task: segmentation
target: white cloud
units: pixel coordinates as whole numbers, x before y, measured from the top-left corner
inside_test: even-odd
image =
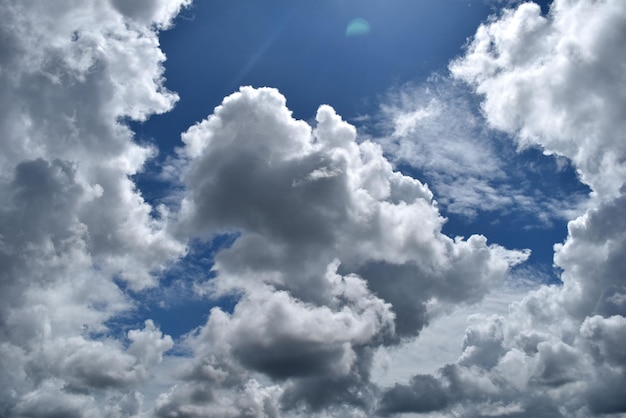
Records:
[[[511,267],[526,260],[529,253],[487,244],[485,236],[451,239],[440,232],[444,221],[427,185],[395,170],[379,145],[361,138],[328,106],[319,107],[314,126],[293,118],[284,98],[275,89],[246,87],[226,98],[213,114],[184,133],[178,168],[184,188],[180,209],[154,208],[143,200],[131,178],[157,150],[136,143],[123,118],[142,120],[170,109],[178,97],[163,87],[163,61],[156,30],[170,27],[174,16],[188,0],[127,3],[101,0],[89,2],[0,1],[0,104],[7,111],[0,116],[0,346],[0,416],[41,416],[363,416],[409,412],[463,416],[583,416],[624,413],[625,363],[619,344],[624,338],[626,250],[623,125],[624,100],[621,50],[625,10],[619,1],[555,0],[550,16],[542,17],[535,6],[525,4],[484,25],[451,70],[484,96],[484,115],[492,126],[515,135],[522,145],[536,144],[571,159],[597,196],[592,209],[569,224],[568,240],[556,247],[555,262],[562,270],[563,286],[542,286],[528,293],[514,291],[510,311],[489,305]],[[141,290],[158,284],[158,274],[185,254],[188,238],[209,239],[224,232],[240,234],[234,244],[215,255],[214,280],[197,284],[216,295],[234,294],[241,298],[231,313],[214,307],[206,323],[187,335],[178,345],[147,317],[142,328],[114,334],[107,324],[138,304],[124,289]],[[456,359],[434,371],[425,364],[412,379],[395,377],[382,389],[380,376],[373,376],[376,353],[428,335],[429,324],[458,324],[461,312],[484,308],[459,339]],[[451,161],[462,161],[450,171],[458,178],[468,172],[473,184],[460,184],[481,198],[463,197],[466,208],[493,193],[489,182],[502,176],[502,164],[479,134],[480,153],[454,136],[440,146],[392,142],[396,149],[440,174]],[[450,109],[435,96],[425,103],[390,110],[395,138],[413,135]],[[461,120],[476,120],[476,132],[480,132],[480,118],[455,101]],[[172,348],[185,355],[174,357],[167,354]]]
[[[74,166],[76,180],[86,188],[87,195],[81,205],[75,209],[76,217],[90,229],[86,237],[89,250],[100,267],[121,275],[134,287],[139,288],[155,284],[148,272],[161,268],[159,260],[166,260],[180,253],[183,246],[167,236],[162,222],[149,216],[152,208],[145,203],[128,177],[136,173],[155,150],[134,143],[129,129],[117,121],[121,118],[129,117],[142,120],[152,113],[168,111],[177,99],[176,95],[161,87],[164,56],[159,49],[156,33],[141,25],[127,26],[127,22],[106,0],[79,7],[69,3],[60,5],[6,1],[2,5],[4,50],[10,52],[3,58],[2,73],[3,102],[9,111],[0,116],[0,126],[7,135],[3,142],[1,160],[5,178],[9,178],[18,163],[40,158],[49,161],[57,160]]]
[[[214,308],[206,325],[188,340],[196,359],[186,377],[187,382],[160,404],[161,411],[181,411],[196,404],[191,393],[210,382],[219,382],[215,394],[225,385],[236,385],[238,392],[260,373],[282,383],[279,406],[289,411],[318,412],[342,403],[367,411],[372,407],[376,389],[369,379],[374,347],[397,343],[402,336],[415,336],[429,321],[428,305],[435,298],[442,307],[479,301],[492,286],[501,281],[509,267],[525,260],[529,254],[488,245],[483,236],[452,240],[441,233],[442,221],[428,188],[416,180],[394,171],[378,146],[368,141],[357,142],[356,129],[342,120],[329,106],[319,107],[315,126],[293,119],[283,97],[274,89],[245,87],[225,99],[210,117],[184,132],[187,193],[180,212],[179,229],[206,238],[221,232],[236,232],[242,234],[232,246],[216,254],[215,277],[209,284],[216,294],[243,293],[231,316]]]
[[[539,144],[549,153],[556,153],[570,158],[579,170],[583,181],[590,185],[597,194],[613,197],[618,195],[626,174],[622,157],[626,151],[622,135],[625,127],[622,112],[626,104],[626,95],[621,87],[626,57],[617,48],[625,42],[624,33],[621,29],[626,19],[626,12],[621,1],[561,1],[553,1],[549,16],[542,16],[539,6],[529,2],[507,12],[500,18],[479,28],[470,45],[466,55],[451,65],[452,74],[472,84],[478,93],[484,95],[483,108],[489,122],[493,127],[516,135],[521,146]]]

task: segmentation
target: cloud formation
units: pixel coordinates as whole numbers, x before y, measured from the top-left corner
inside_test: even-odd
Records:
[[[414,336],[430,321],[429,304],[447,305],[478,302],[492,286],[502,280],[509,267],[525,260],[529,254],[488,245],[483,236],[452,240],[440,232],[443,222],[427,186],[392,169],[379,146],[369,141],[357,142],[356,129],[340,119],[329,105],[318,108],[315,126],[293,119],[284,99],[275,89],[245,87],[225,99],[210,117],[183,133],[186,195],[180,212],[179,229],[205,238],[223,232],[242,234],[230,248],[222,250],[215,259],[216,277],[206,284],[218,295],[236,292],[242,295],[232,314],[214,308],[206,325],[187,341],[198,358],[189,379],[195,382],[209,362],[211,369],[241,369],[238,384],[242,389],[259,373],[281,383],[278,406],[284,410],[318,411],[346,403],[366,412],[373,408],[376,390],[369,378],[374,348],[399,342],[401,337]],[[184,410],[193,400],[174,392],[164,410]]]
[[[547,16],[542,16],[540,7],[533,3],[525,3],[513,10],[509,10],[497,20],[479,28],[464,57],[451,64],[453,76],[468,82],[484,97],[483,108],[489,122],[493,127],[514,134],[521,146],[538,144],[548,153],[555,153],[568,157],[580,171],[581,178],[597,193],[613,197],[618,196],[625,177],[623,160],[624,142],[621,134],[625,123],[621,115],[624,104],[624,91],[618,87],[623,84],[622,70],[626,58],[614,49],[624,42],[623,26],[626,13],[621,3],[616,1],[554,1]]]
[[[526,260],[530,253],[490,244],[483,235],[451,238],[441,232],[445,221],[426,184],[396,170],[380,145],[363,138],[328,105],[320,106],[313,123],[295,119],[277,89],[244,87],[224,99],[211,115],[184,132],[175,163],[182,191],[177,205],[155,207],[144,200],[132,178],[157,151],[154,145],[137,143],[126,123],[170,110],[178,97],[163,86],[164,56],[158,45],[158,31],[167,29],[188,0],[54,2],[0,0],[0,133],[0,416],[174,417],[387,416],[410,413],[432,416],[582,417],[625,413],[625,356],[620,343],[626,339],[626,262],[626,190],[624,183],[623,111],[626,105],[622,71],[626,8],[619,0],[555,0],[547,17],[533,4],[523,4],[482,25],[462,56],[451,64],[452,74],[482,95],[485,120],[524,146],[536,145],[571,160],[594,193],[593,207],[569,223],[567,240],[555,247],[555,264],[562,270],[561,285],[537,287],[503,313],[474,315],[462,341],[460,357],[432,373],[424,371],[405,381],[383,386],[372,377],[377,353],[412,341],[447,313],[479,302],[504,283],[511,268]],[[193,284],[200,294],[234,297],[233,309],[213,307],[206,322],[175,342],[151,317],[129,328],[113,326],[136,310],[146,289],[156,286],[174,264],[181,271],[189,243],[207,244],[224,233],[237,239],[216,253],[213,269]],[[464,108],[464,102],[451,110],[434,100],[431,107],[393,109],[394,132],[388,143],[401,149],[425,118]],[[468,174],[481,181],[500,177],[505,169],[495,158],[492,165]],[[453,178],[460,178],[481,156],[464,151]],[[439,154],[433,172],[440,173],[450,154]],[[439,150],[425,146],[411,158]]]
[[[158,47],[157,30],[167,28],[186,1],[154,2],[143,4],[101,1],[79,6],[68,1],[55,5],[5,1],[1,3],[3,113],[0,124],[6,140],[2,142],[1,206],[2,318],[0,330],[2,357],[1,414],[17,416],[63,416],[212,415],[280,415],[281,411],[372,410],[378,388],[369,379],[373,352],[378,346],[398,343],[403,335],[416,335],[429,321],[428,305],[478,301],[513,265],[526,259],[527,253],[487,245],[483,236],[452,240],[441,233],[443,221],[426,185],[394,171],[377,144],[357,141],[355,128],[342,121],[328,105],[320,107],[315,128],[293,118],[277,90],[245,88],[224,100],[212,116],[183,134],[184,147],[180,161],[185,194],[178,213],[146,203],[131,179],[157,151],[152,145],[136,143],[124,119],[142,120],[170,109],[178,97],[163,87],[163,54]],[[231,314],[214,307],[206,324],[187,336],[179,350],[188,350],[192,355],[177,362],[178,385],[150,400],[141,393],[175,343],[149,318],[140,329],[116,330],[109,325],[140,303],[132,294],[159,284],[159,275],[185,254],[188,239],[207,239],[225,232],[241,234],[234,244],[217,255],[214,268],[217,278],[204,284],[214,294],[237,294],[240,298]]]
[[[0,387],[0,416],[130,416],[140,411],[141,395],[133,389],[150,376],[150,369],[174,343],[149,320],[142,329],[131,330],[119,340],[109,332],[107,321],[132,308],[134,302],[118,285],[117,279],[138,290],[158,283],[155,275],[185,251],[185,243],[172,238],[165,228],[167,213],[155,217],[130,179],[155,152],[151,146],[136,144],[128,127],[120,122],[123,118],[143,119],[156,112],[168,111],[178,97],[162,87],[163,57],[154,27],[166,27],[185,2],[151,2],[155,6],[136,20],[131,9],[122,14],[108,0],[79,4],[74,2],[2,1],[0,5],[0,85],[2,90],[0,124],[3,139],[0,148],[0,300]]]

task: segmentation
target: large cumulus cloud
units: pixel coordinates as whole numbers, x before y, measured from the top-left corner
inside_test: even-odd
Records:
[[[319,411],[341,405],[353,405],[355,414],[371,412],[377,389],[370,381],[372,357],[377,346],[397,343],[401,337],[416,335],[429,322],[431,304],[443,309],[451,303],[474,303],[503,278],[509,267],[526,259],[528,253],[488,245],[482,236],[452,239],[440,233],[444,222],[426,185],[393,170],[379,146],[367,141],[358,142],[355,128],[340,119],[329,105],[318,108],[315,126],[293,119],[284,99],[275,89],[245,87],[225,99],[210,117],[183,133],[186,194],[180,214],[179,227],[184,233],[207,238],[219,233],[240,233],[234,244],[216,255],[215,278],[206,285],[216,294],[236,293],[243,296],[231,314],[214,308],[206,325],[187,341],[198,357],[181,392],[173,392],[161,408],[183,411],[195,402],[188,394],[193,381],[198,386],[215,377],[203,375],[202,370],[229,370],[241,392],[250,379],[269,379],[281,384],[278,406],[286,411]]]
[[[244,88],[226,99],[213,115],[183,135],[190,163],[186,176],[188,195],[183,204],[181,224],[184,228],[209,234],[226,231],[243,233],[234,245],[217,256],[215,270],[220,274],[215,282],[219,293],[233,288],[252,289],[264,283],[286,289],[304,301],[326,301],[330,293],[323,278],[328,265],[335,259],[341,260],[341,272],[360,273],[376,292],[385,292],[384,276],[393,277],[404,286],[417,286],[422,303],[433,297],[458,301],[479,299],[489,285],[498,280],[510,265],[524,259],[526,254],[507,251],[497,246],[487,246],[483,236],[454,240],[440,233],[443,222],[429,189],[417,180],[394,171],[378,146],[368,141],[357,143],[355,128],[344,122],[327,106],[320,107],[315,128],[292,118],[281,95],[276,90]],[[401,303],[402,294],[393,295],[389,292],[388,301]],[[409,332],[417,332],[424,323],[415,322]]]

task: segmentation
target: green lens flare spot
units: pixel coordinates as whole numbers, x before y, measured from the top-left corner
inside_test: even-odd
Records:
[[[360,18],[356,18],[351,20],[346,29],[346,36],[360,36],[368,34],[371,30],[369,22],[367,20]]]

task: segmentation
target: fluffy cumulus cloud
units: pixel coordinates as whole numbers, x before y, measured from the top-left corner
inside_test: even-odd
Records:
[[[568,239],[555,247],[555,262],[562,271],[562,284],[537,288],[507,309],[472,316],[457,360],[383,386],[374,376],[376,357],[417,338],[452,311],[475,305],[504,283],[510,268],[526,260],[530,253],[489,244],[483,235],[451,238],[441,232],[445,221],[427,185],[395,169],[380,145],[363,138],[329,106],[321,105],[313,123],[295,120],[277,89],[244,87],[224,99],[210,116],[186,130],[174,164],[182,189],[173,207],[153,206],[144,200],[132,178],[157,151],[153,145],[137,143],[125,120],[143,120],[171,109],[178,97],[163,86],[163,54],[159,48],[158,31],[167,29],[188,0],[59,2],[0,0],[0,128],[3,136],[0,157],[0,416],[173,417],[389,416],[410,413],[432,416],[583,417],[624,413],[626,314],[626,199],[622,113],[626,106],[623,46],[626,8],[620,0],[556,0],[546,17],[534,4],[522,4],[481,26],[462,56],[451,65],[453,75],[481,94],[485,119],[524,146],[533,145],[571,160],[594,193],[593,207],[569,224]],[[150,317],[130,329],[112,326],[140,304],[142,291],[159,285],[159,277],[173,265],[182,272],[188,244],[205,245],[224,234],[236,237],[230,246],[216,250],[213,269],[192,285],[203,295],[234,298],[232,309],[213,307],[203,324],[174,342]],[[427,118],[433,127],[447,112],[481,120],[460,102],[450,108],[434,98],[423,106],[390,108],[393,132],[384,149],[410,161],[438,160],[430,172],[441,176],[449,154],[427,144],[416,150],[402,140],[420,130]],[[477,183],[486,184],[504,175],[503,164],[494,157],[482,171],[471,169],[480,156],[464,151],[450,180],[461,179],[466,169]],[[497,152],[480,136],[485,152]],[[461,128],[448,131],[460,138]]]
[[[119,2],[97,1],[87,3],[71,1],[0,1],[0,82],[1,96],[0,201],[0,416],[128,416],[139,412],[142,400],[135,387],[150,377],[151,369],[174,343],[150,321],[119,339],[110,334],[106,322],[133,307],[133,302],[116,283],[124,282],[136,290],[155,285],[158,272],[185,251],[185,246],[166,231],[167,212],[146,205],[129,176],[136,174],[155,149],[133,142],[131,130],[119,121],[128,118],[144,120],[148,115],[169,110],[178,97],[162,87],[163,55],[159,49],[156,28],[165,28],[185,1],[154,2],[139,15]]]
[[[620,116],[626,108],[623,69],[625,64],[622,49],[626,24],[626,6],[620,1],[555,0],[548,14],[543,16],[537,4],[524,3],[481,26],[469,44],[466,53],[450,65],[453,75],[469,83],[482,96],[484,114],[491,125],[510,134],[521,146],[540,146],[548,153],[555,153],[568,158],[575,164],[581,178],[594,192],[593,207],[569,223],[567,240],[555,247],[554,263],[562,270],[562,285],[546,286],[531,292],[504,315],[475,318],[466,332],[462,353],[457,362],[444,366],[434,375],[418,375],[409,383],[389,388],[382,397],[381,413],[436,410],[433,416],[511,416],[556,417],[621,416],[626,410],[624,387],[625,366],[623,351],[625,300],[624,274],[625,226],[624,119]],[[424,393],[432,393],[440,402],[425,402]]]
[[[521,146],[541,145],[547,153],[556,153],[570,158],[579,170],[582,180],[591,186],[596,193],[613,197],[619,194],[625,175],[623,157],[625,151],[623,138],[624,122],[622,115],[624,106],[623,69],[626,64],[626,57],[615,50],[624,42],[625,9],[620,1],[554,1],[547,16],[542,16],[540,7],[533,3],[525,3],[507,12],[494,22],[480,27],[470,45],[466,56],[452,64],[451,69],[455,76],[472,84],[478,93],[484,95],[483,109],[492,126],[515,135]]]
[[[182,137],[186,147],[181,152],[186,190],[177,225],[178,233],[207,239],[219,233],[238,233],[239,238],[215,257],[215,278],[204,285],[216,295],[237,294],[242,297],[231,314],[214,307],[207,323],[185,341],[196,357],[185,373],[185,384],[161,399],[159,409],[163,414],[193,410],[199,415],[217,406],[206,400],[193,399],[199,389],[214,386],[213,393],[231,384],[242,397],[253,382],[268,381],[279,384],[270,404],[283,412],[306,414],[350,406],[353,413],[372,413],[378,388],[370,380],[373,355],[378,346],[396,344],[404,337],[416,336],[430,319],[435,304],[441,310],[453,304],[478,302],[493,285],[501,281],[509,267],[527,259],[528,253],[488,245],[484,236],[452,239],[440,233],[443,222],[429,189],[418,181],[393,170],[377,144],[357,140],[355,128],[342,120],[328,105],[319,107],[315,127],[292,118],[284,97],[275,89],[245,87],[224,100],[207,119],[189,129]],[[214,396],[223,403],[224,396]]]

